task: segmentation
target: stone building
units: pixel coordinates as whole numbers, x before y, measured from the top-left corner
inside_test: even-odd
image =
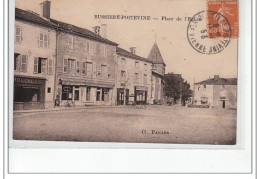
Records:
[[[164,102],[164,96],[163,82],[163,78],[165,74],[165,70],[166,64],[165,64],[159,49],[157,43],[155,42],[148,56],[148,61],[152,63],[152,72],[151,91],[151,97],[152,103],[160,103],[160,104]]]
[[[148,59],[136,55],[136,51],[134,47],[130,48],[130,52],[121,48],[117,47],[117,56],[118,54],[117,63],[117,69],[116,67],[117,74],[116,78],[117,100],[117,105],[142,104],[151,104],[151,87],[152,63],[149,62]]]
[[[105,30],[98,27],[94,27],[95,33],[89,30],[59,21],[52,19],[50,20],[57,25],[57,59],[56,78],[57,80],[55,84],[56,88],[56,100],[60,101],[60,105],[64,105],[67,100],[71,100],[75,102],[75,105],[115,105],[116,92],[113,90],[115,83],[116,49],[117,44],[102,37],[99,30]],[[105,28],[103,25],[101,28]]]
[[[214,78],[206,80],[196,83],[194,83],[194,100],[195,104],[200,105],[208,105],[212,107],[219,108],[231,108],[236,109],[237,105],[237,78],[219,78],[219,75],[214,75]]]
[[[35,109],[54,108],[54,90],[55,72],[56,50],[56,26],[48,20],[48,16],[44,13],[42,14],[38,14],[31,11],[27,11],[16,8],[15,9],[14,55],[14,94],[13,98],[14,110]],[[50,2],[46,1],[40,5],[45,13],[47,8]]]

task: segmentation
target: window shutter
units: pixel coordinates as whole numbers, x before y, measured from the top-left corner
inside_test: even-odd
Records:
[[[68,59],[63,59],[63,71],[64,73],[68,73]]]
[[[38,57],[34,57],[34,73],[38,73]]]
[[[39,33],[37,37],[38,41],[38,47],[40,47],[40,35]]]
[[[46,69],[47,63],[46,65],[47,60],[45,59],[43,59],[42,62],[42,70],[41,68],[42,72],[42,73],[46,74]]]
[[[96,63],[93,63],[93,76],[96,77],[97,76],[96,71],[97,70]]]
[[[47,38],[47,48],[49,48],[50,44],[50,38],[48,33]]]
[[[22,31],[22,28],[20,28],[20,42],[22,42],[23,38],[22,33],[23,35]]]
[[[16,63],[17,67],[17,71],[21,71],[21,55],[19,55],[17,61],[17,65]]]

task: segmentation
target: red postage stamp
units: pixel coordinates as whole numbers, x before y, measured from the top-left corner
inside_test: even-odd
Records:
[[[238,14],[238,1],[236,0],[208,0],[208,11],[216,12],[216,15],[212,18],[208,18],[208,24],[216,24],[216,20],[221,25],[217,27],[218,29],[214,31],[211,29],[209,29],[209,37],[213,38],[221,36],[224,37],[226,36],[226,31],[231,31],[231,38],[237,38],[239,34]],[[228,23],[220,23],[223,22],[225,21]],[[210,28],[212,27],[207,27]]]

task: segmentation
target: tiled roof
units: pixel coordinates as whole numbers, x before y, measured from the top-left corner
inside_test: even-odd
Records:
[[[156,42],[155,42],[148,56],[148,60],[153,63],[156,64],[165,64],[159,49]]]
[[[135,59],[141,61],[143,61],[151,63],[148,59],[141,57],[130,52],[119,47],[118,46],[116,50],[117,54],[118,54],[126,57]]]
[[[208,79],[194,84],[207,85],[237,85],[237,78],[220,78],[216,79],[212,78],[213,79]]]
[[[51,19],[51,21],[57,25],[59,29],[61,29],[71,33],[76,33],[78,35],[85,37],[90,38],[94,40],[100,41],[106,43],[117,46],[118,44],[102,37],[89,30],[84,28],[78,27],[74,25],[62,22],[57,20]]]
[[[17,8],[15,8],[15,17],[16,19],[20,19],[36,23],[38,23],[38,24],[50,27],[54,27],[55,29],[56,25],[48,20],[41,17],[36,13],[32,12],[33,11],[28,11]]]
[[[20,19],[36,23],[47,26],[55,28],[60,28],[58,29],[64,30],[68,32],[77,34],[77,35],[89,38],[95,40],[110,44],[115,46],[119,45],[118,44],[102,37],[87,29],[75,26],[71,24],[66,23],[52,19],[48,20],[39,16],[39,14],[35,13],[35,12],[23,10],[18,8],[15,8],[15,17],[18,19]]]

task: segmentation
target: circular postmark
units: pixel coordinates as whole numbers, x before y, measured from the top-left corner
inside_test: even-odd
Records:
[[[217,12],[211,11],[201,11],[193,16],[189,22],[188,24],[187,31],[187,37],[189,42],[193,49],[200,53],[209,55],[214,54],[216,54],[224,50],[228,45],[230,41],[231,35],[231,27],[226,17],[225,17],[221,14]]]

